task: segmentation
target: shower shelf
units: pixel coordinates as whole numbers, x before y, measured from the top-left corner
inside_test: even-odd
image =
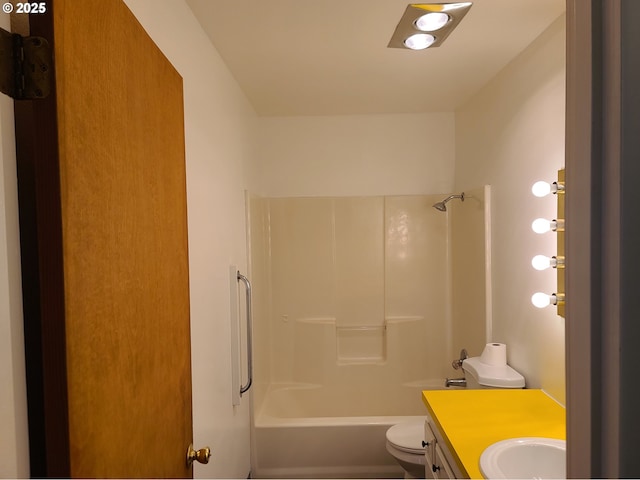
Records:
[[[337,326],[335,330],[342,331],[359,331],[386,330],[386,325],[364,325],[362,326]]]
[[[340,364],[378,364],[386,361],[386,327],[383,323],[382,325],[368,325],[336,326],[337,350],[337,362]]]

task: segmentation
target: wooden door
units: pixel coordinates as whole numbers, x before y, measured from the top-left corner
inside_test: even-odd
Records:
[[[121,0],[54,0],[46,3],[46,13],[30,15],[31,35],[43,36],[53,44],[56,92],[44,101],[16,102],[21,227],[23,259],[32,476],[73,477],[192,477],[184,459],[192,434],[189,301],[182,79]]]

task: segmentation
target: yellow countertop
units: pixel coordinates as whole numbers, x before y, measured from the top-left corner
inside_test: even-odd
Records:
[[[480,456],[484,449],[495,442],[509,438],[524,437],[544,437],[562,439],[566,438],[566,422],[565,409],[542,390],[530,389],[513,389],[495,390],[445,390],[423,391],[423,400],[431,417],[438,427],[444,438],[462,473],[471,478],[482,478],[479,467]]]

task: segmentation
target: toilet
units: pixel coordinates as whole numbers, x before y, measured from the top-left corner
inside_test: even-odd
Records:
[[[424,420],[418,419],[397,424],[388,429],[386,435],[387,441],[386,446],[387,450],[405,470],[404,478],[425,478],[425,457],[422,442],[424,438]],[[490,365],[481,361],[481,357],[466,358],[462,363],[462,368],[465,372],[466,388],[471,389],[524,388],[525,380],[523,376],[506,364],[500,365]]]
[[[425,450],[422,444],[424,437],[424,426],[426,418],[399,423],[389,428],[386,433],[386,449],[396,460],[405,471],[404,479],[419,478],[425,478]]]

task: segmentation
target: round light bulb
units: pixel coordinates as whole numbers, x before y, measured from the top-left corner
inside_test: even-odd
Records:
[[[435,38],[433,35],[422,33],[424,34],[415,34],[407,38],[404,42],[405,46],[410,49],[415,50],[420,50],[428,48],[435,40]]]
[[[551,185],[548,183],[543,181],[539,181],[535,183],[534,183],[531,190],[532,190],[533,195],[537,197],[543,197],[551,193]]]
[[[551,222],[548,220],[542,218],[538,218],[532,222],[531,228],[535,233],[542,234],[550,231],[551,229]]]
[[[551,303],[551,298],[550,296],[546,294],[541,292],[536,292],[538,293],[533,294],[531,298],[531,301],[534,306],[538,308],[544,308],[550,305]]]
[[[533,257],[531,262],[534,269],[539,270],[543,270],[548,269],[551,265],[551,261],[552,259],[546,256],[542,255],[537,255]]]
[[[418,18],[415,22],[416,28],[422,31],[426,32],[430,32],[435,31],[443,27],[449,22],[450,18],[446,13],[436,12],[432,12],[424,15]]]

